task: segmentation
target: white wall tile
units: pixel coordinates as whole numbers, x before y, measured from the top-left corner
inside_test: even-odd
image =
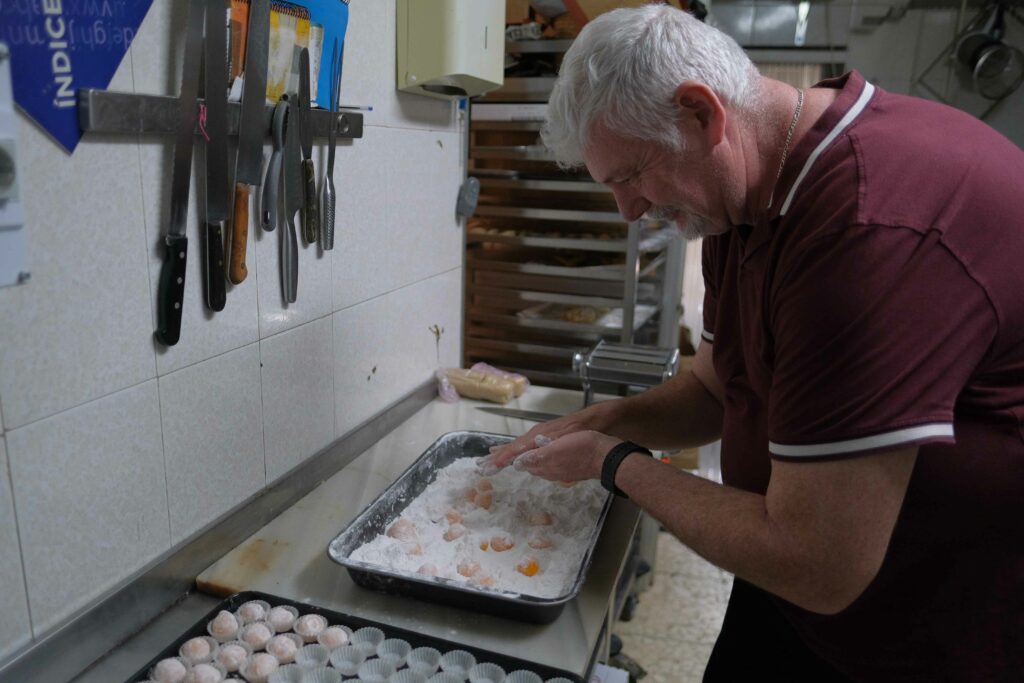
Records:
[[[407,393],[431,378],[437,366],[448,367],[460,365],[462,303],[462,269],[455,269],[392,292],[388,296],[392,301],[389,311],[391,318],[390,337],[396,341],[393,361],[397,364],[398,390],[400,394]],[[439,345],[430,329],[435,325],[443,329]]]
[[[24,117],[20,117],[18,134],[24,204],[32,280],[26,285],[0,289],[0,319],[11,323],[0,325],[0,390],[8,430],[146,380],[155,375],[150,325],[149,283],[145,256],[137,145],[124,140],[88,135],[70,157]],[[114,85],[130,87],[130,71],[121,69]]]
[[[393,143],[389,150],[390,163],[388,169],[386,214],[388,229],[395,231],[391,241],[395,246],[394,275],[399,278],[398,285],[403,286],[457,267],[462,263],[463,233],[455,214],[455,207],[461,180],[458,134],[452,133],[416,131],[403,129],[393,131]]]
[[[373,106],[375,111],[366,113],[363,120],[369,125],[381,125],[385,123],[385,98],[395,87],[395,70],[396,66],[394,24],[395,0],[353,0],[349,6],[349,20],[344,47],[344,58],[340,94],[341,104]]]
[[[187,0],[154,0],[132,43],[131,52],[135,89],[139,93],[162,95],[177,95],[180,89],[184,36],[187,19]]]
[[[0,661],[29,641],[31,632],[19,541],[15,521],[14,510],[9,479],[5,440],[0,437],[0,588],[0,631]]]
[[[390,297],[381,296],[333,314],[336,433],[339,438],[382,410],[398,397],[399,367],[395,361],[394,348],[399,341],[394,339],[389,329],[390,313]]]
[[[339,142],[336,151],[334,175],[337,198],[336,206],[335,245],[333,251],[333,306],[336,311],[379,295],[396,287],[399,279],[394,266],[397,250],[405,247],[394,243],[396,232],[387,221],[387,180],[389,154],[396,131],[380,127],[366,127],[363,138],[346,144]]]
[[[333,330],[332,316],[328,316],[263,340],[260,347],[267,480],[269,484],[332,442],[335,437]]]
[[[23,551],[33,629],[37,637],[169,547],[168,517],[157,386],[153,380],[7,433],[12,482]]]
[[[177,544],[265,486],[265,470],[258,343],[245,347],[161,377],[159,381],[168,488],[172,543]]]
[[[282,293],[280,248],[285,235],[285,225],[283,221],[277,229],[267,234],[260,230],[256,236],[256,250],[260,337],[265,338],[325,316],[332,312],[333,287],[332,282],[332,252],[324,252],[315,244],[308,245],[303,242],[301,212],[297,212],[294,218],[298,251],[298,285],[296,303],[285,303]]]

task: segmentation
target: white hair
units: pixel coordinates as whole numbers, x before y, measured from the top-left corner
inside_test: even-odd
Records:
[[[668,5],[648,5],[632,9],[618,9],[599,16],[584,27],[565,56],[549,101],[547,121],[540,135],[562,168],[581,167],[591,126],[598,121],[629,136],[661,142],[673,149],[681,149],[683,145],[676,124],[680,112],[672,96],[682,82],[693,81],[706,85],[728,104],[742,111],[754,111],[757,94],[758,72],[746,54],[731,37],[701,22],[688,13]]]

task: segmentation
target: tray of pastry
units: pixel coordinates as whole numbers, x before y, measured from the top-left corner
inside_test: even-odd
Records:
[[[235,681],[253,683],[340,683],[342,679],[370,681],[431,681],[500,680],[539,683],[584,683],[578,675],[422,633],[402,629],[353,615],[260,592],[244,592],[228,597],[164,648],[125,683],[229,683]]]

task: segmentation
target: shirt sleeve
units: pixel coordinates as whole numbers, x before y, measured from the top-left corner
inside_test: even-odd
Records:
[[[714,343],[715,320],[718,306],[719,280],[721,276],[721,264],[719,263],[720,245],[721,238],[714,236],[703,238],[702,245],[702,268],[705,290],[703,304],[703,328],[701,332],[701,340],[708,343]]]
[[[956,400],[991,344],[999,325],[986,293],[964,265],[944,246],[938,233],[924,233],[897,227],[857,226],[817,237],[806,245],[794,248],[790,257],[781,259],[770,293],[769,314],[770,343],[765,356],[773,367],[768,412],[769,450],[773,458],[799,460],[832,458],[892,450],[929,442],[954,442],[953,417]]]

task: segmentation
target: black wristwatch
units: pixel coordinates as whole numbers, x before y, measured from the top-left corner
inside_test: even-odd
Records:
[[[607,490],[617,496],[628,499],[627,495],[615,485],[615,477],[618,469],[626,457],[636,451],[652,457],[652,452],[646,448],[630,441],[624,441],[611,449],[604,459],[601,476],[601,484]]]

